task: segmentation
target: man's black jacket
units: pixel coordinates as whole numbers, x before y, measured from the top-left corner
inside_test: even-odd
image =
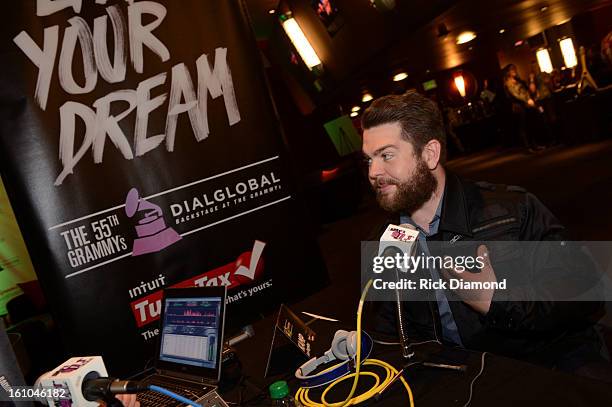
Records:
[[[580,253],[576,251],[564,259],[547,257],[546,264],[533,265],[532,279],[524,290],[495,291],[489,312],[483,316],[459,300],[449,302],[463,344],[466,348],[490,352],[549,366],[572,369],[600,357],[601,341],[592,326],[602,310],[602,302],[533,301],[532,298],[557,298],[553,292],[556,281],[565,281],[564,286],[591,285],[596,284],[597,276],[592,270],[576,269],[568,265],[576,260]],[[446,170],[446,181],[438,233],[427,241],[440,240],[445,242],[504,241],[564,241],[565,235],[564,228],[550,211],[533,195],[519,187],[469,182]],[[405,302],[406,324],[410,338],[416,340],[443,339],[437,303],[433,301]],[[374,330],[380,333],[396,335],[396,313],[393,303],[372,303],[373,311],[370,317]],[[370,240],[378,240],[389,223],[399,224],[399,216],[393,216],[378,228]],[[536,262],[543,257],[544,253],[531,253]],[[494,249],[491,254],[494,270],[496,254]],[[516,259],[515,269],[525,259]],[[447,291],[447,297],[452,297],[454,293]],[[587,257],[582,263],[591,261]]]

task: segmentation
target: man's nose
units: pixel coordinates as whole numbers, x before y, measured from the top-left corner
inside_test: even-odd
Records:
[[[369,177],[372,182],[376,181],[376,179],[384,174],[383,168],[381,164],[377,160],[373,159],[369,167],[368,172]]]

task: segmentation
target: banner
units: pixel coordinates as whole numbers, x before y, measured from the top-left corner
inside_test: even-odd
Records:
[[[316,244],[309,234],[303,209],[291,181],[284,146],[265,83],[258,54],[240,2],[223,0],[140,1],[114,0],[41,0],[6,4],[1,32],[0,103],[0,145],[3,176],[40,280],[72,355],[103,354],[112,374],[140,371],[151,357],[157,331],[163,287],[228,285],[228,325],[232,330],[283,302],[305,296],[320,288],[328,279]]]

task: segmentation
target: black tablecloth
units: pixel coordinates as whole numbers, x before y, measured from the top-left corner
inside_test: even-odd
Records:
[[[591,380],[498,356],[486,354],[483,374],[475,382],[471,406],[575,406],[612,406],[612,386],[606,383]],[[415,405],[419,407],[440,406],[463,406],[469,397],[470,383],[480,370],[482,353],[455,349],[441,349],[438,344],[425,345],[431,353],[429,357],[439,363],[465,363],[468,367],[467,372],[461,372],[431,368],[417,367],[409,368],[405,376],[412,388],[415,398]],[[395,385],[392,392],[377,405],[395,406],[408,404],[405,390],[399,385]],[[379,353],[379,358],[401,367],[402,361],[398,351],[388,350]]]
[[[498,407],[511,406],[612,406],[612,385],[588,379],[499,356],[486,354],[484,372],[475,383],[473,396],[470,406],[494,406]],[[470,383],[480,370],[482,353],[456,348],[446,348],[434,343],[419,346],[417,354],[419,360],[426,359],[437,363],[458,364],[467,364],[467,371],[463,372],[418,366],[412,366],[407,369],[404,376],[411,386],[417,407],[463,406],[469,398]],[[408,399],[405,388],[398,382],[386,391],[382,399],[377,402],[369,401],[361,405],[393,406],[408,405]],[[371,357],[383,360],[400,369],[405,363],[397,346],[375,345]],[[348,380],[344,383],[339,385],[329,397],[328,402],[341,401],[349,391],[352,381]],[[264,390],[265,386],[282,377],[268,378],[251,378],[252,382]],[[366,390],[373,384],[372,379],[365,378],[360,380],[358,392]],[[224,393],[226,400],[237,403],[237,389]],[[289,375],[289,385],[293,392],[298,388],[298,382]],[[260,398],[253,401],[248,405],[266,405],[270,401]],[[242,400],[248,400],[249,389],[245,389]],[[316,389],[311,394],[311,399],[318,400]],[[251,386],[250,395],[254,395]]]

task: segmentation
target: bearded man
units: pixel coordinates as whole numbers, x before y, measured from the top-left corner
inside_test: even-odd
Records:
[[[435,103],[416,92],[411,91],[401,95],[391,95],[375,100],[362,116],[363,152],[368,165],[368,176],[380,206],[391,214],[390,219],[381,226],[373,240],[378,240],[388,224],[411,224],[419,231],[418,244],[425,254],[434,241],[454,242],[531,241],[558,241],[560,247],[564,247],[564,228],[551,212],[533,195],[518,187],[470,182],[443,168],[446,156],[445,132],[441,115]],[[557,282],[592,284],[593,274],[583,268],[579,269],[549,255],[543,263],[544,253],[535,253],[533,263],[521,266],[528,268],[533,280],[527,290],[537,296],[526,296],[525,291],[485,289],[469,292],[438,289],[430,301],[412,301],[405,305],[405,322],[410,338],[415,341],[435,340],[448,345],[491,352],[589,376],[599,376],[592,371],[609,366],[600,354],[607,352],[593,326],[603,306],[600,301],[571,302],[554,300],[553,290],[564,285]],[[458,272],[452,269],[439,270],[433,267],[428,271],[433,278],[460,278],[468,282],[495,282],[502,266],[496,271],[496,252],[489,253],[486,244],[476,244],[477,254],[492,260],[479,272]],[[373,315],[378,332],[397,335],[396,311],[392,303],[377,303],[378,308]],[[580,255],[577,250],[567,257],[577,264]],[[518,258],[516,264],[525,259]]]

